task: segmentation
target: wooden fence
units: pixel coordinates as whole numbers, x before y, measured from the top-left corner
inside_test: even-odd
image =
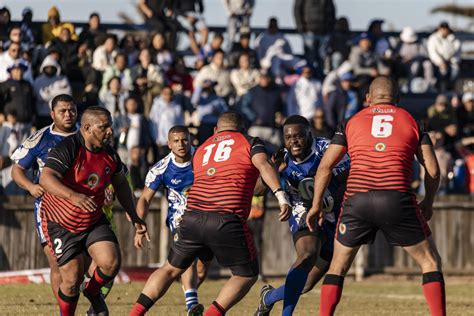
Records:
[[[443,261],[443,267],[447,274],[466,275],[474,275],[474,198],[469,196],[446,196],[438,198],[435,204],[435,212],[430,224],[439,251]],[[34,228],[33,205],[31,198],[13,200],[0,206],[0,271],[41,268],[47,265]],[[118,238],[122,249],[123,259],[123,266],[140,266],[153,265],[163,261],[166,256],[167,231],[161,229],[163,221],[160,210],[160,200],[154,200],[147,221],[152,241],[145,250],[136,250],[133,246],[133,238],[134,230],[132,226],[126,219],[124,212],[118,208],[115,212],[115,217],[118,229]],[[278,214],[276,201],[269,200],[263,226],[262,269],[264,274],[268,276],[279,276],[284,275],[295,258],[294,250],[287,223],[278,222]],[[418,273],[418,268],[411,258],[406,255],[401,248],[388,246],[382,235],[378,234],[375,243],[362,249],[358,262],[360,270],[366,274],[383,272],[397,274],[405,274]],[[216,268],[213,273],[227,273]]]

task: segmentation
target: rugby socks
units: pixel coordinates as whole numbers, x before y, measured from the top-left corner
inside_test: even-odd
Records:
[[[446,302],[445,287],[443,275],[441,272],[436,271],[434,272],[423,273],[423,292],[426,300],[428,304],[431,316],[446,316]]]
[[[59,288],[58,295],[58,302],[61,316],[74,316],[74,315],[79,298],[79,294],[75,296],[69,296],[65,295]]]
[[[95,270],[93,275],[85,287],[85,291],[89,294],[93,296],[95,296],[99,294],[101,287],[102,287],[113,279],[113,277],[105,275],[98,267]]]
[[[321,288],[320,303],[320,316],[331,316],[333,315],[337,305],[339,302],[342,294],[344,279],[342,276],[336,275],[327,274],[324,280]]]
[[[146,312],[153,306],[155,302],[147,296],[145,294],[141,293],[131,311],[129,315],[130,316],[140,316],[145,315]]]
[[[211,306],[208,308],[204,314],[204,316],[224,316],[226,312],[224,308],[219,304],[215,301],[213,301]]]
[[[273,304],[284,299],[285,289],[285,285],[283,285],[270,291],[264,296],[264,304],[268,306]]]
[[[189,289],[184,292],[186,303],[186,310],[189,311],[192,306],[198,304],[198,294],[197,289]]]
[[[306,282],[308,276],[307,272],[301,269],[297,268],[292,268],[288,273],[285,283],[283,309],[282,316],[287,316],[292,315]]]

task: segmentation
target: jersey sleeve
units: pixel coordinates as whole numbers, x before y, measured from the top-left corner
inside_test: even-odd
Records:
[[[38,131],[26,139],[13,153],[11,157],[12,161],[17,164],[24,169],[27,170],[33,167],[35,163],[38,156],[38,146],[40,145],[44,130]]]
[[[165,171],[167,167],[167,163],[166,165],[163,160],[161,161],[160,161],[151,168],[148,172],[145,179],[145,186],[149,188],[154,191],[156,191],[160,189],[163,185],[163,176]]]
[[[262,140],[261,140],[257,137],[255,137],[247,136],[247,140],[249,141],[250,147],[250,157],[252,158],[255,154],[262,153],[266,154],[268,155],[265,145]]]
[[[347,120],[343,121],[344,122],[339,123],[337,127],[334,135],[331,141],[331,144],[335,144],[340,145],[347,147],[347,141],[346,132]]]
[[[111,148],[112,152],[112,154],[111,154],[116,163],[116,167],[117,166],[113,175],[114,176],[121,174],[121,173],[126,174],[126,170],[127,171],[124,167],[124,165],[120,158],[120,157],[116,151]]]
[[[419,137],[419,145],[433,145],[429,136],[428,132],[424,123],[420,121],[416,123],[418,123]]]
[[[61,174],[65,174],[69,170],[72,168],[75,157],[78,150],[79,146],[76,135],[74,135],[66,138],[62,141],[55,147],[49,152],[48,157],[46,161],[45,166],[54,170]]]

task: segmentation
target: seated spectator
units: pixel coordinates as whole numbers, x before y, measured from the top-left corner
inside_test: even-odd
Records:
[[[453,154],[456,152],[454,147],[457,140],[458,132],[458,123],[456,115],[446,96],[442,94],[437,96],[434,105],[430,106],[427,110],[427,115],[428,119],[427,123],[429,130],[431,130],[443,133],[445,138],[445,148]]]
[[[100,16],[96,11],[90,14],[88,23],[83,29],[79,35],[79,43],[83,43],[87,42],[89,48],[93,50],[97,47],[103,44],[107,36],[107,34],[105,30],[102,26],[100,22]]]
[[[203,15],[204,9],[203,0],[174,0],[174,4],[173,11],[176,15],[177,20],[182,28],[188,33],[188,37],[190,42],[190,48],[196,56],[199,52],[199,48],[205,46],[208,40],[208,29],[205,23]],[[199,45],[195,37],[196,30],[200,32],[200,42]]]
[[[156,161],[164,157],[169,153],[168,144],[168,132],[170,128],[176,125],[184,125],[184,115],[181,106],[173,100],[173,90],[169,87],[164,87],[161,91],[160,96],[155,98],[151,109],[149,118],[150,122],[151,136],[155,145],[157,146],[157,154]]]
[[[127,90],[122,89],[121,85],[121,81],[119,77],[113,77],[107,82],[106,89],[101,89],[99,96],[100,105],[108,110],[111,114],[113,119],[121,115],[125,115],[125,101],[129,96]]]
[[[8,48],[12,42],[19,43],[20,43],[20,48],[22,52],[28,52],[32,45],[24,40],[23,35],[23,34],[19,25],[13,25],[10,29],[8,33],[8,39],[3,43],[3,47],[4,49],[8,49]]]
[[[346,17],[341,17],[336,20],[334,31],[330,34],[326,49],[326,69],[325,73],[338,68],[343,62],[349,58],[350,50],[351,52],[352,37],[349,26],[349,23]]]
[[[106,38],[104,43],[96,48],[93,53],[92,61],[92,65],[94,69],[101,72],[105,71],[107,67],[113,65],[114,59],[118,52],[117,49],[117,42],[118,40],[116,35],[112,34],[108,34]]]
[[[256,68],[251,68],[249,55],[246,53],[242,53],[239,59],[239,68],[231,71],[230,78],[232,84],[236,93],[238,99],[245,94],[253,87],[257,85],[259,80],[259,72]]]
[[[198,61],[202,62],[202,63],[201,67],[197,67],[197,68],[201,68],[202,66],[210,63],[214,54],[217,50],[222,50],[222,44],[224,40],[223,35],[219,33],[215,33],[212,39],[208,44],[201,48],[200,48],[199,52],[197,56]]]
[[[459,126],[460,134],[461,137],[469,137],[474,136],[474,92],[465,92],[462,97],[462,106],[458,107],[456,112]]]
[[[139,52],[138,45],[139,44],[135,41],[135,37],[131,34],[128,34],[124,36],[120,42],[119,47],[120,52],[124,54],[126,57],[127,65],[130,67],[135,65],[137,61]]]
[[[160,67],[161,70],[165,72],[169,70],[171,65],[173,62],[173,55],[169,49],[168,49],[166,41],[164,35],[161,33],[157,33],[152,36],[150,51],[152,58],[152,62]]]
[[[396,75],[408,77],[408,91],[412,93],[411,84],[413,79],[420,76],[423,76],[426,88],[424,92],[430,88],[434,88],[435,82],[433,67],[428,57],[425,45],[420,41],[418,39],[417,35],[411,27],[407,26],[401,31],[400,38],[401,42],[399,43],[394,52],[395,64],[398,67],[394,67],[397,71]]]
[[[36,127],[39,129],[52,123],[50,115],[51,110],[50,103],[55,96],[59,94],[65,94],[72,95],[72,89],[67,77],[61,74],[61,68],[58,62],[49,54],[43,61],[40,68],[40,75],[34,80],[33,87],[33,94],[36,101],[36,112],[37,116],[36,121]]]
[[[35,109],[33,105],[33,89],[30,83],[23,79],[23,74],[27,69],[27,65],[21,62],[16,62],[7,69],[11,77],[6,81],[0,84],[0,117],[7,113],[13,113],[15,110],[16,123],[19,128],[19,132],[23,135],[28,135],[31,131],[33,119],[34,119]],[[4,119],[0,118],[0,122],[4,121]]]
[[[138,6],[140,10],[143,14],[145,19],[145,25],[148,31],[153,32],[158,32],[166,35],[167,40],[171,49],[174,50],[176,46],[176,37],[178,29],[178,24],[176,20],[170,13],[172,13],[172,7],[167,7],[167,1],[143,0],[138,0]]]
[[[347,73],[352,71],[352,66],[350,62],[349,61],[345,61],[336,69],[329,72],[326,76],[323,82],[322,86],[322,90],[323,102],[327,102],[329,94],[337,89],[338,81],[340,80],[340,76]]]
[[[68,28],[63,28],[60,33],[59,36],[53,39],[48,49],[50,51],[56,51],[60,54],[60,58],[59,62],[63,73],[67,76],[69,80],[78,80],[82,78],[81,72],[78,66],[78,42],[72,40],[70,32]]]
[[[319,108],[317,108],[314,115],[310,121],[312,134],[315,137],[323,137],[328,139],[332,138],[334,134],[334,130],[328,127],[327,122],[326,122],[323,109]]]
[[[69,29],[71,36],[72,40],[77,41],[78,37],[75,32],[75,28],[73,24],[68,22],[60,22],[60,15],[58,10],[56,6],[52,6],[48,11],[48,22],[42,25],[42,43],[47,46],[55,37],[59,37],[61,30],[65,28]]]
[[[33,77],[32,73],[31,66],[27,61],[20,57],[21,55],[21,48],[20,44],[16,42],[12,42],[8,48],[8,50],[0,54],[0,82],[3,82],[9,79],[8,67],[9,67],[17,62],[20,62],[27,65],[28,69],[24,72],[23,77],[25,80],[31,83],[33,82]]]
[[[228,21],[227,32],[228,40],[227,53],[230,53],[235,40],[236,35],[239,28],[242,35],[242,30],[247,30],[247,33],[250,28],[250,20],[255,0],[244,0],[240,1],[224,0],[224,6],[226,11],[228,15]]]
[[[382,26],[385,20],[379,19],[375,19],[370,22],[367,33],[371,40],[372,44],[372,49],[379,61],[383,62],[387,66],[389,66],[391,60],[392,52],[392,48],[390,43],[388,39],[382,29]],[[382,75],[389,75],[389,73],[382,73]]]
[[[322,107],[322,102],[321,85],[320,81],[313,78],[313,72],[311,67],[308,65],[302,68],[302,69],[300,78],[292,85],[288,94],[286,116],[301,115],[311,121],[316,111],[316,109]]]
[[[335,130],[339,123],[355,114],[359,110],[360,106],[357,93],[352,86],[354,79],[355,79],[351,71],[341,75],[336,83],[336,89],[328,94],[328,101],[323,104],[324,113],[326,118],[326,122],[330,129]]]
[[[129,91],[133,89],[133,83],[130,70],[127,66],[127,56],[123,53],[118,53],[114,59],[114,64],[107,67],[102,77],[102,89],[107,89],[107,84],[112,77],[116,77],[120,78],[122,90],[126,90]]]
[[[250,47],[250,33],[241,33],[240,36],[239,42],[234,44],[229,54],[228,63],[230,68],[234,68],[238,67],[239,63],[239,59],[242,53],[248,54],[251,67],[256,69],[259,68],[258,58],[255,50]]]
[[[193,90],[193,79],[191,75],[186,71],[186,67],[184,61],[181,57],[177,57],[174,61],[171,68],[166,72],[166,81],[171,87],[174,93],[182,93],[188,97],[191,97]]]
[[[442,22],[434,33],[429,36],[427,44],[428,54],[429,58],[436,68],[439,75],[439,88],[441,92],[445,91],[452,88],[454,83],[458,76],[461,57],[461,43],[459,39],[458,40],[447,22]]]
[[[224,60],[225,56],[223,50],[217,50],[214,55],[210,64],[203,67],[196,76],[193,83],[194,89],[194,93],[192,99],[193,105],[199,99],[199,95],[203,87],[204,81],[209,81],[216,82],[214,89],[213,89],[219,97],[226,98],[230,95],[232,87],[230,80],[230,76],[229,71],[225,69],[224,64]]]

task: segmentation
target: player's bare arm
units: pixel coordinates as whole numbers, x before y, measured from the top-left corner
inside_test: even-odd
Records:
[[[17,164],[13,164],[11,174],[12,178],[15,182],[17,184],[23,189],[27,190],[33,197],[37,198],[41,197],[44,193],[44,191],[43,187],[39,184],[34,184],[26,175],[26,171],[21,166]]]
[[[146,218],[149,210],[149,206],[155,194],[157,192],[145,186],[139,199],[137,203],[137,207],[136,209],[138,217],[140,217],[144,222]],[[142,234],[138,235],[138,233],[135,240],[135,246],[140,249],[143,245],[143,239],[144,235]]]
[[[423,216],[428,220],[432,218],[433,212],[432,206],[433,206],[435,194],[437,192],[440,181],[440,170],[438,162],[434,152],[433,146],[430,144],[423,144],[419,146],[417,154],[417,158],[420,163],[424,168],[426,172],[425,173],[424,181],[425,189],[425,196],[422,201],[420,201],[419,205],[423,213]]]
[[[324,217],[323,207],[322,205],[324,193],[329,185],[332,175],[332,170],[342,159],[347,152],[346,147],[341,145],[331,144],[326,151],[317,170],[315,177],[314,193],[312,206],[308,212],[306,220],[308,226],[311,231],[314,231],[315,220],[317,219],[320,226],[322,224]]]
[[[284,161],[285,149],[281,149],[274,153],[271,158],[270,162],[279,173],[285,170],[287,166],[285,162]],[[259,196],[261,196],[265,194],[268,188],[266,184],[263,180],[261,176],[257,179],[257,182],[254,191],[254,195]]]
[[[48,192],[53,195],[66,199],[70,201],[76,206],[88,212],[93,212],[96,210],[97,206],[93,198],[83,194],[74,191],[65,185],[61,181],[63,177],[61,173],[49,167],[45,167],[40,177],[40,185]]]
[[[279,177],[276,171],[271,164],[267,161],[267,155],[263,153],[259,153],[252,156],[252,162],[259,171],[263,180],[277,197],[280,207],[279,221],[284,221],[288,220],[291,210],[290,204],[286,195],[286,194],[280,187]]]

